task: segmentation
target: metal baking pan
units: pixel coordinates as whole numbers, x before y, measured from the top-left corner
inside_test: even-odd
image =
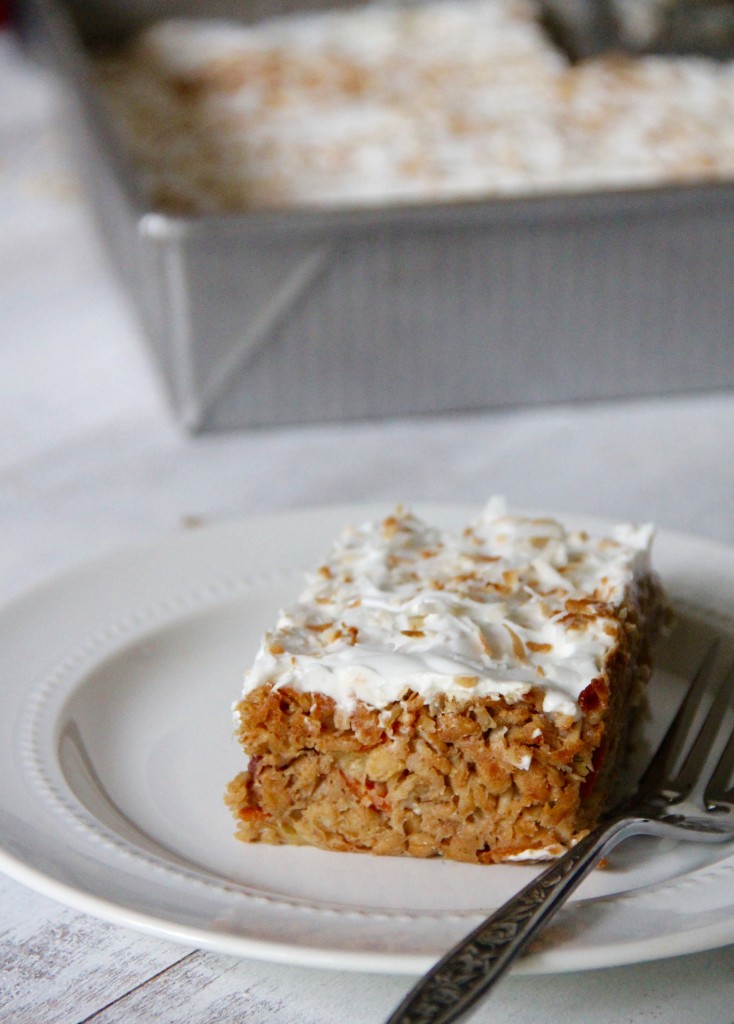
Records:
[[[23,10],[29,31],[56,66],[66,88],[75,153],[96,218],[128,288],[179,422],[191,431],[463,410],[720,388],[734,385],[734,182],[431,205],[320,212],[297,210],[193,217],[164,215],[148,208],[136,185],[136,176],[90,84],[88,53],[98,42],[120,40],[142,24],[164,15],[202,13],[197,0],[152,3],[133,0],[28,0]],[[242,3],[208,0],[206,16],[241,14]],[[251,19],[295,6],[272,2],[246,5]]]

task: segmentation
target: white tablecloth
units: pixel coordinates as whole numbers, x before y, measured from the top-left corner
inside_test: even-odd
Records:
[[[17,52],[9,37],[0,33],[0,599],[5,600],[85,559],[175,531],[193,520],[213,523],[259,512],[345,501],[450,500],[480,504],[490,493],[504,493],[514,505],[640,520],[734,544],[734,394],[720,393],[383,422],[275,429],[187,438],[174,426],[154,377],[134,317],[96,239],[58,129],[55,84]],[[410,983],[407,978],[356,976],[239,961],[212,954],[197,954],[79,915],[0,877],[0,1020],[10,1022],[131,1020],[363,1022],[380,1020]],[[510,977],[477,1015],[477,1019],[534,1022],[729,1022],[734,1014],[734,948],[661,962],[560,977]],[[143,984],[161,970],[167,984]]]

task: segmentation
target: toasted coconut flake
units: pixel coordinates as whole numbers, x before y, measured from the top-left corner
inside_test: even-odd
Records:
[[[495,658],[496,656],[495,652],[492,645],[483,631],[480,631],[479,635],[481,644],[486,654],[491,658]]]
[[[462,675],[454,677],[456,684],[467,688],[473,688],[479,683],[479,676],[471,675]]]
[[[471,581],[477,581],[477,576],[476,572],[472,571],[466,573],[458,574],[453,578],[452,582],[460,584]]]
[[[527,660],[527,653],[522,640],[516,632],[509,626],[505,623],[503,623],[505,629],[510,636],[512,643],[512,648],[514,656],[520,661],[524,661]]]
[[[400,530],[400,524],[398,520],[395,516],[389,516],[382,522],[382,533],[387,539],[392,537]]]

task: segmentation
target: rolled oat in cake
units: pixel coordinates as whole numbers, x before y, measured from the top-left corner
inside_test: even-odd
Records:
[[[661,587],[650,565],[651,527],[620,526],[603,538],[568,529],[553,519],[511,515],[495,499],[461,533],[445,532],[402,507],[380,521],[346,528],[316,570],[309,575],[302,594],[264,638],[235,711],[239,739],[249,763],[228,787],[227,801],[237,820],[237,836],[244,841],[314,845],[325,849],[452,859],[480,863],[553,858],[591,829],[610,800],[631,729],[640,713],[651,665],[650,647],[664,613]]]

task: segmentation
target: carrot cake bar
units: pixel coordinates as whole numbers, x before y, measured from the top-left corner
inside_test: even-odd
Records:
[[[445,532],[401,507],[383,520],[346,528],[307,582],[302,594],[264,638],[235,711],[239,739],[248,759],[247,767],[229,785],[226,799],[237,820],[237,836],[243,840],[395,855],[434,856],[479,863],[547,858],[560,854],[592,827],[609,800],[634,720],[638,718],[650,669],[650,647],[663,615],[663,592],[650,564],[651,527],[619,526],[603,539],[567,529],[554,519],[512,515],[495,499],[460,533]]]

